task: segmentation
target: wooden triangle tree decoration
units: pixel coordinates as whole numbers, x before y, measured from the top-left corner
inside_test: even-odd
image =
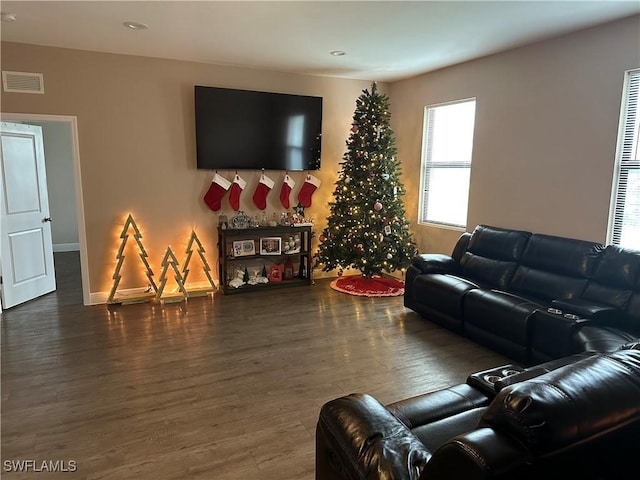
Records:
[[[112,276],[114,281],[107,301],[108,304],[121,303],[136,303],[149,300],[157,291],[157,287],[153,277],[153,273],[147,260],[148,256],[141,240],[142,236],[131,214],[129,214],[123,227],[120,237],[122,240],[120,246],[116,255],[117,263]],[[117,289],[122,277],[120,271],[125,259],[124,251],[130,236],[129,229],[133,229],[133,237],[136,243],[138,250],[138,254],[145,268],[145,274],[149,283],[146,291],[139,294],[126,295],[118,294]]]
[[[215,292],[217,289],[210,273],[211,269],[205,257],[205,251],[195,231],[192,232],[186,248],[186,252],[187,256],[182,269],[182,276],[183,282],[186,286],[188,276],[190,271],[189,266],[192,258],[194,243],[197,245],[197,252],[203,271],[207,278],[210,287],[200,287],[186,288],[190,297],[205,295],[210,292]]]
[[[184,286],[184,283],[181,271],[178,267],[179,263],[176,258],[170,246],[167,249],[161,264],[162,266],[162,270],[159,281],[159,287],[156,294],[156,299],[166,302],[178,302],[188,298],[188,294]],[[167,274],[170,267],[173,271],[175,280],[177,284],[177,288],[175,292],[164,294],[164,291],[168,281]]]

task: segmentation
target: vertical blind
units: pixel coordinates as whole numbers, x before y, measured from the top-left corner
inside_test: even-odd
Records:
[[[625,85],[621,110],[621,118],[616,163],[616,173],[614,180],[608,242],[628,248],[640,249],[640,116],[638,112],[640,87],[640,69],[627,71],[625,78]]]

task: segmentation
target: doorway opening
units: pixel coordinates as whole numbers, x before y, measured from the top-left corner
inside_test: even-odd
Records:
[[[56,209],[63,214],[61,220],[65,218],[64,211],[74,202],[75,215],[69,217],[71,222],[75,221],[73,227],[77,227],[77,242],[73,241],[68,242],[64,241],[54,244],[54,258],[62,259],[65,266],[61,268],[68,274],[71,270],[66,265],[76,265],[76,273],[79,260],[83,305],[90,305],[89,277],[84,210],[77,125],[77,116],[37,114],[2,113],[2,121],[39,125],[43,127],[43,133],[56,137],[64,144],[69,145],[69,153],[72,158],[69,166],[61,168],[67,169],[62,175],[72,175],[73,181],[74,198],[57,200],[63,205],[52,205],[52,209]],[[56,259],[56,277],[58,277],[57,267],[60,262]],[[47,161],[47,154],[45,145],[45,164]],[[49,164],[46,168],[49,177]]]

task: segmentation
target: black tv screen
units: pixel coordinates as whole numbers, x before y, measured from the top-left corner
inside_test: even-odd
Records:
[[[221,169],[254,169],[298,171],[307,170],[316,170],[320,168],[322,117],[322,97],[306,96],[201,86],[194,86],[197,168],[210,170]]]

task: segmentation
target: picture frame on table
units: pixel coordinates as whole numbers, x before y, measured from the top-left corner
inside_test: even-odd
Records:
[[[233,251],[234,257],[239,257],[246,256],[255,255],[255,244],[253,240],[241,240],[239,241],[233,241]]]
[[[264,237],[260,239],[260,255],[281,255],[282,241],[281,237]]]

